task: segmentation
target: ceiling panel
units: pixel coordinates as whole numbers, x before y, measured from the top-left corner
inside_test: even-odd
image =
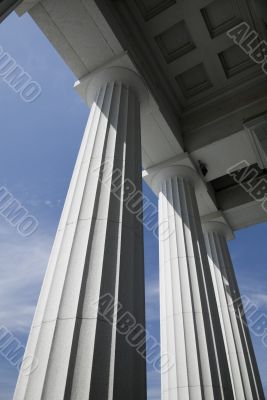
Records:
[[[135,0],[136,3],[144,19],[147,21],[159,14],[171,6],[175,4],[176,0]]]
[[[208,77],[207,73],[203,64],[200,64],[188,70],[181,74],[176,77],[176,80],[181,89],[183,93],[185,98],[189,98],[194,96],[212,87],[212,84]]]
[[[201,9],[201,13],[209,31],[211,37],[213,38],[217,36],[226,32],[233,27],[239,24],[242,20],[239,14],[239,9],[238,11],[237,4],[232,0],[224,0],[222,8],[222,0],[216,0],[211,3],[205,7]]]
[[[155,38],[161,52],[167,63],[169,63],[189,52],[196,47],[193,41],[186,25],[185,21],[181,21],[172,26],[163,32]]]

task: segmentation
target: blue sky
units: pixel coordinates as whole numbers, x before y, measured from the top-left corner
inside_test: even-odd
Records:
[[[72,88],[76,79],[32,20],[27,15],[19,18],[13,13],[0,27],[0,46],[14,58],[42,87],[42,93],[35,102],[27,104],[0,79],[0,114],[2,123],[0,131],[1,138],[0,155],[0,187],[4,186],[39,220],[39,227],[36,233],[28,238],[22,238],[0,215],[0,325],[5,325],[25,344],[42,280],[74,164],[88,116],[89,110]],[[262,313],[267,313],[267,293],[266,289],[267,275],[266,263],[267,257],[267,223],[237,232],[235,240],[230,243],[230,248],[242,294],[246,294],[253,302],[259,306]],[[159,339],[158,274],[158,251],[156,239],[149,232],[145,232],[145,252],[147,304],[147,325],[149,332]],[[11,400],[18,372],[0,355],[0,400]],[[267,395],[267,348],[262,345],[261,338],[252,335],[262,377]],[[159,375],[149,368],[148,372],[149,392],[148,400],[160,400],[160,390]],[[156,198],[146,186],[145,192],[156,205]]]

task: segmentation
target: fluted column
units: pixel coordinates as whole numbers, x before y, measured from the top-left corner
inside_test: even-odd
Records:
[[[166,354],[171,358],[168,371],[162,369],[162,400],[229,400],[233,399],[230,376],[227,366],[227,360],[215,297],[210,270],[208,262],[195,193],[198,177],[192,169],[185,167],[170,167],[162,170],[152,179],[152,183],[159,194],[159,231],[160,263],[160,303],[161,343],[162,359]]]
[[[29,338],[26,354],[32,354],[39,367],[26,377],[21,371],[13,400],[131,400],[146,400],[146,373],[145,360],[126,341],[121,331],[127,332],[134,323],[145,326],[143,243],[142,223],[128,210],[127,201],[133,189],[141,191],[141,161],[140,104],[143,100],[143,84],[140,78],[131,71],[112,68],[94,77],[88,86],[88,98],[94,97],[89,119],[79,153],[46,274]],[[98,311],[105,310],[105,300],[113,299],[107,319]]]
[[[227,353],[229,368],[236,400],[264,400],[264,395],[257,364],[249,332],[244,314],[243,306],[227,244],[227,227],[224,223],[216,222],[203,223],[203,229],[211,272],[220,318]]]

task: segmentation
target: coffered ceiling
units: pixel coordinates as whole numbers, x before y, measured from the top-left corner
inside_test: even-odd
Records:
[[[261,0],[95,0],[123,47],[128,53],[131,59],[146,80],[163,114],[168,121],[168,112],[179,119],[183,134],[184,149],[189,152],[212,141],[219,140],[243,129],[244,121],[267,111],[267,77],[262,70],[260,65],[255,64],[227,35],[227,31],[243,21],[247,22],[252,30],[256,31],[259,35],[256,43],[267,38],[266,18]]]
[[[148,62],[155,61],[159,64],[165,79],[167,79],[173,93],[182,112],[205,102],[209,102],[217,97],[222,96],[243,85],[247,85],[257,79],[264,80],[263,72],[227,35],[227,31],[243,21],[247,21],[251,28],[264,35],[260,19],[256,16],[252,0],[117,0],[113,0],[111,5],[117,12],[117,16],[124,31],[129,33],[132,44],[135,39],[137,43],[142,35],[144,43],[150,48],[147,52]]]

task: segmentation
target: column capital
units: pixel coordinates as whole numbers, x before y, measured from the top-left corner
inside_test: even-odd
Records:
[[[227,224],[223,222],[213,221],[205,221],[203,222],[202,223],[202,227],[204,232],[207,233],[212,232],[210,233],[215,233],[223,235],[227,240],[230,240],[234,238],[233,233],[231,229]]]
[[[176,177],[183,178],[192,184],[196,189],[200,189],[202,182],[200,177],[196,171],[192,168],[188,166],[180,165],[173,165],[169,166],[163,166],[158,168],[154,170],[149,173],[149,184],[158,195],[161,187],[161,184],[169,178]]]
[[[227,240],[231,240],[235,238],[234,233],[230,225],[227,220],[222,211],[218,211],[201,217],[202,226],[204,233],[209,232],[218,233],[224,236]]]
[[[115,66],[110,66],[93,72],[76,82],[75,87],[79,86],[79,90],[82,96],[86,101],[90,107],[92,105],[96,95],[100,88],[104,85],[110,82],[121,83],[128,87],[131,87],[135,92],[143,109],[147,109],[149,104],[149,92],[147,87],[144,81],[141,76],[134,71],[128,68]]]

